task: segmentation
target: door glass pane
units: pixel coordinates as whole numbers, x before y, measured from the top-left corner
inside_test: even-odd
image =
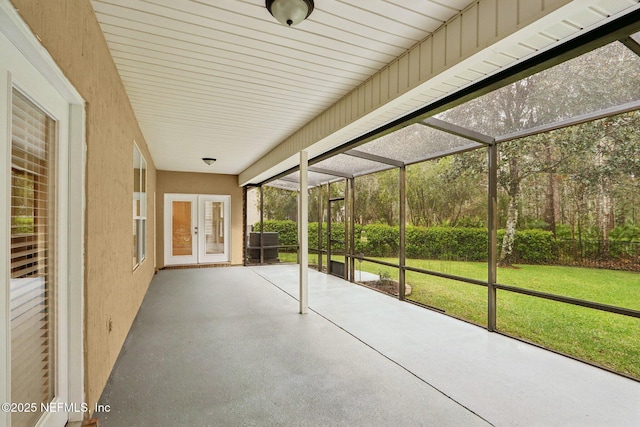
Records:
[[[172,256],[189,256],[193,255],[192,236],[191,230],[192,212],[191,213],[192,205],[191,201],[172,201]]]
[[[55,361],[55,307],[56,281],[54,256],[55,252],[55,203],[54,179],[56,122],[15,89],[12,98],[11,198],[11,268],[10,291],[11,329],[11,394],[12,402],[38,403],[47,403],[53,399],[55,387],[54,365]],[[16,412],[12,414],[11,421],[12,426],[33,426],[37,421],[41,413]]]
[[[224,203],[222,202],[205,201],[205,225],[206,253],[207,255],[224,253]]]

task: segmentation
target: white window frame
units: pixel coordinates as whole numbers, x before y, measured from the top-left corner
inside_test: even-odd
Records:
[[[133,147],[133,156],[134,180],[133,203],[133,220],[136,225],[136,240],[133,249],[135,259],[133,265],[134,271],[146,258],[147,201],[147,163],[145,158],[138,146],[134,140]],[[144,191],[136,191],[136,179],[135,177],[136,167],[139,172],[137,179],[139,183],[139,189]],[[136,156],[139,161],[136,166]],[[138,229],[137,224],[142,224]]]
[[[37,80],[58,93],[69,105],[68,131],[62,145],[66,147],[64,159],[58,163],[59,173],[64,173],[65,188],[58,189],[62,203],[61,210],[64,216],[61,220],[66,231],[58,236],[61,265],[64,269],[65,299],[62,309],[66,320],[63,364],[69,369],[64,391],[66,403],[82,404],[85,400],[84,389],[84,355],[83,351],[84,307],[84,231],[86,146],[85,141],[85,114],[84,101],[31,31],[8,0],[0,0],[0,36],[7,41],[0,50],[3,64],[0,74],[0,129],[7,129],[6,133],[0,136],[3,145],[7,142],[2,159],[10,159],[10,111],[12,87],[18,87],[29,93],[30,81]],[[8,286],[0,289],[0,402],[10,402],[11,381],[10,376],[10,322],[5,321],[9,312],[9,295]],[[10,269],[9,260],[10,250],[8,244],[0,244],[0,283],[8,282]],[[3,199],[0,203],[0,225],[8,231],[10,222],[10,205]],[[10,194],[10,178],[4,163],[0,169],[0,187],[3,194]],[[69,422],[82,421],[83,413],[66,413]],[[0,413],[0,425],[10,425],[10,413]],[[15,67],[23,67],[28,64],[30,72],[17,74],[10,71]],[[46,98],[35,100],[46,107]],[[46,423],[44,417],[38,425]],[[46,94],[37,95],[45,98]]]

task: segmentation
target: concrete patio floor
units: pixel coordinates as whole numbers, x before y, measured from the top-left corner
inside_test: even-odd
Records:
[[[310,271],[308,315],[297,314],[298,266],[276,266],[173,270],[160,271],[153,280],[99,403],[109,406],[111,411],[97,414],[101,427],[134,426],[292,426],[401,426],[405,425],[450,426],[496,425],[503,426],[640,426],[640,383],[408,303],[322,273]]]

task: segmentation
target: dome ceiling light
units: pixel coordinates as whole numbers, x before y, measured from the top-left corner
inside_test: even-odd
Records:
[[[266,0],[266,7],[273,17],[281,23],[290,27],[298,24],[306,19],[310,15],[314,8],[314,4],[313,0]]]

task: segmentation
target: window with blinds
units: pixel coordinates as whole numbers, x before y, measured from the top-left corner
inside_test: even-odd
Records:
[[[11,329],[11,402],[47,403],[54,397],[55,330],[55,241],[55,190],[55,158],[56,122],[14,88],[12,98],[11,197],[11,268],[10,291]],[[34,426],[41,413],[13,413],[11,422],[13,426]]]

